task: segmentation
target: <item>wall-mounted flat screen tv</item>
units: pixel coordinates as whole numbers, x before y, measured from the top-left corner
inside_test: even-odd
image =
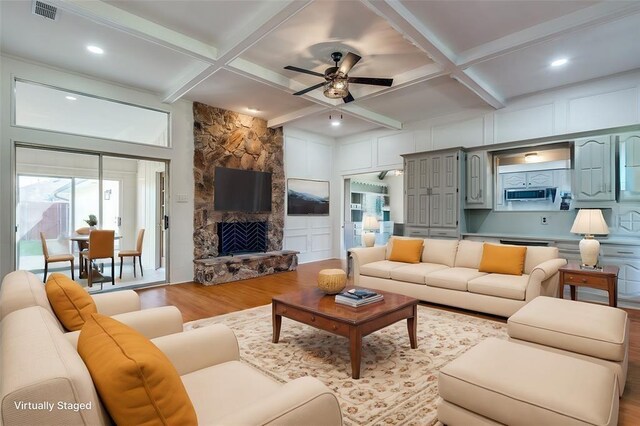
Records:
[[[220,167],[216,167],[214,174],[214,210],[219,211],[254,212],[271,212],[272,174],[268,172],[263,172]]]

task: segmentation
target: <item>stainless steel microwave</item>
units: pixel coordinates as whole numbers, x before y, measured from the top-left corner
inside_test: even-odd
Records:
[[[554,203],[556,194],[556,188],[531,188],[527,189],[505,189],[505,201],[543,201],[548,200]]]

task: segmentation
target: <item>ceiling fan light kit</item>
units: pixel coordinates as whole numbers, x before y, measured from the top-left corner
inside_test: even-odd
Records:
[[[331,57],[336,66],[328,67],[323,74],[314,71],[292,66],[287,66],[283,68],[285,69],[325,78],[325,82],[320,83],[297,92],[293,94],[298,96],[309,92],[318,88],[323,87],[323,93],[327,98],[334,99],[342,98],[345,103],[355,100],[349,91],[349,83],[358,84],[363,84],[390,87],[394,79],[382,78],[356,77],[349,77],[348,74],[351,69],[362,57],[350,52],[349,51],[342,61],[343,56],[341,52],[332,52]],[[340,66],[337,65],[342,60]]]

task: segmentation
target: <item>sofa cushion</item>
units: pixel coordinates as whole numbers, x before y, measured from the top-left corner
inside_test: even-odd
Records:
[[[523,246],[497,245],[485,243],[483,247],[483,255],[478,269],[482,272],[503,274],[512,275],[522,275],[527,247]]]
[[[551,425],[617,425],[619,401],[615,374],[611,370],[591,362],[489,337],[441,369],[438,380],[439,395],[446,401],[502,424]]]
[[[365,276],[369,276],[389,279],[391,276],[391,270],[395,269],[400,267],[407,266],[407,263],[401,262],[396,262],[388,260],[383,260],[385,261],[380,261],[368,263],[364,265],[360,266],[360,274]]]
[[[149,340],[133,329],[111,318],[98,314],[93,314],[82,328],[78,341],[78,352],[87,366],[100,397],[116,424],[165,424],[198,425],[196,413],[178,373],[167,357]]]
[[[458,267],[453,267],[431,273],[426,276],[426,284],[430,286],[454,290],[467,291],[467,284],[469,280],[487,275],[486,274],[475,269]]]
[[[35,275],[31,272],[23,270],[19,270],[8,273],[4,278],[0,287],[0,319],[17,310],[33,306],[41,306],[51,313],[55,318],[55,314],[52,309],[48,300],[43,282]]]
[[[208,425],[222,424],[221,419],[236,412],[241,411],[246,407],[259,402],[277,393],[281,389],[282,385],[249,366],[238,361],[230,361],[190,373],[180,377],[197,413],[199,424]]]
[[[452,267],[454,266],[458,245],[458,240],[451,239],[447,240],[443,239],[432,239],[425,239],[424,248],[422,256],[422,262],[440,264]]]
[[[389,258],[390,261],[394,261],[410,263],[419,263],[422,255],[424,243],[424,240],[396,240],[393,244]]]
[[[518,276],[492,273],[478,278],[473,279],[468,282],[468,292],[500,297],[516,300],[524,300],[529,277],[529,275],[522,275]]]
[[[58,319],[67,330],[72,331],[80,330],[91,314],[97,313],[97,309],[92,297],[88,293],[85,289],[65,275],[60,273],[53,273],[49,277],[45,286],[46,293],[50,303]]]
[[[428,273],[448,268],[444,265],[431,263],[419,263],[404,266],[397,268],[391,270],[391,279],[399,281],[410,282],[420,284],[425,284],[425,277]]]
[[[472,241],[468,240],[461,240],[458,244],[457,253],[456,253],[454,266],[474,269],[478,269],[482,257],[483,247],[483,242]]]
[[[628,315],[624,310],[582,302],[571,301],[562,299],[541,296],[534,299],[509,318],[508,323],[508,332],[511,338],[523,340],[612,361],[620,362],[626,357],[626,336],[628,332]]]
[[[532,270],[538,265],[548,260],[559,258],[559,249],[556,247],[547,247],[527,246],[527,251],[525,259],[524,270],[524,274],[531,274]]]

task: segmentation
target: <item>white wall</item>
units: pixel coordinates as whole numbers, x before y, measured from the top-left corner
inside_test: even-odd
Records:
[[[335,140],[331,138],[285,126],[284,131],[284,151],[285,179],[295,178],[330,181],[330,216],[286,216],[286,199],[285,203],[285,225],[283,243],[283,249],[299,251],[299,263],[331,258],[339,251],[339,238],[334,238],[334,231],[340,229],[340,209],[342,193],[341,180],[333,174],[334,150]]]
[[[395,176],[392,172],[385,177],[384,182],[388,184],[388,190],[390,206],[390,220],[396,223],[403,223],[404,211],[404,175],[399,175]]]
[[[14,269],[14,208],[13,157],[15,143],[26,143],[84,151],[89,151],[170,160],[169,176],[170,180],[169,215],[175,219],[171,221],[169,251],[170,282],[190,281],[193,277],[193,175],[192,171],[193,151],[193,118],[191,102],[180,101],[171,105],[163,104],[157,95],[108,83],[83,76],[1,55],[0,76],[0,199],[7,200],[0,211],[0,277]],[[46,84],[66,89],[121,101],[169,112],[171,117],[171,147],[150,146],[28,129],[13,126],[11,118],[12,82],[14,77]],[[177,203],[175,195],[186,195],[186,202]]]

